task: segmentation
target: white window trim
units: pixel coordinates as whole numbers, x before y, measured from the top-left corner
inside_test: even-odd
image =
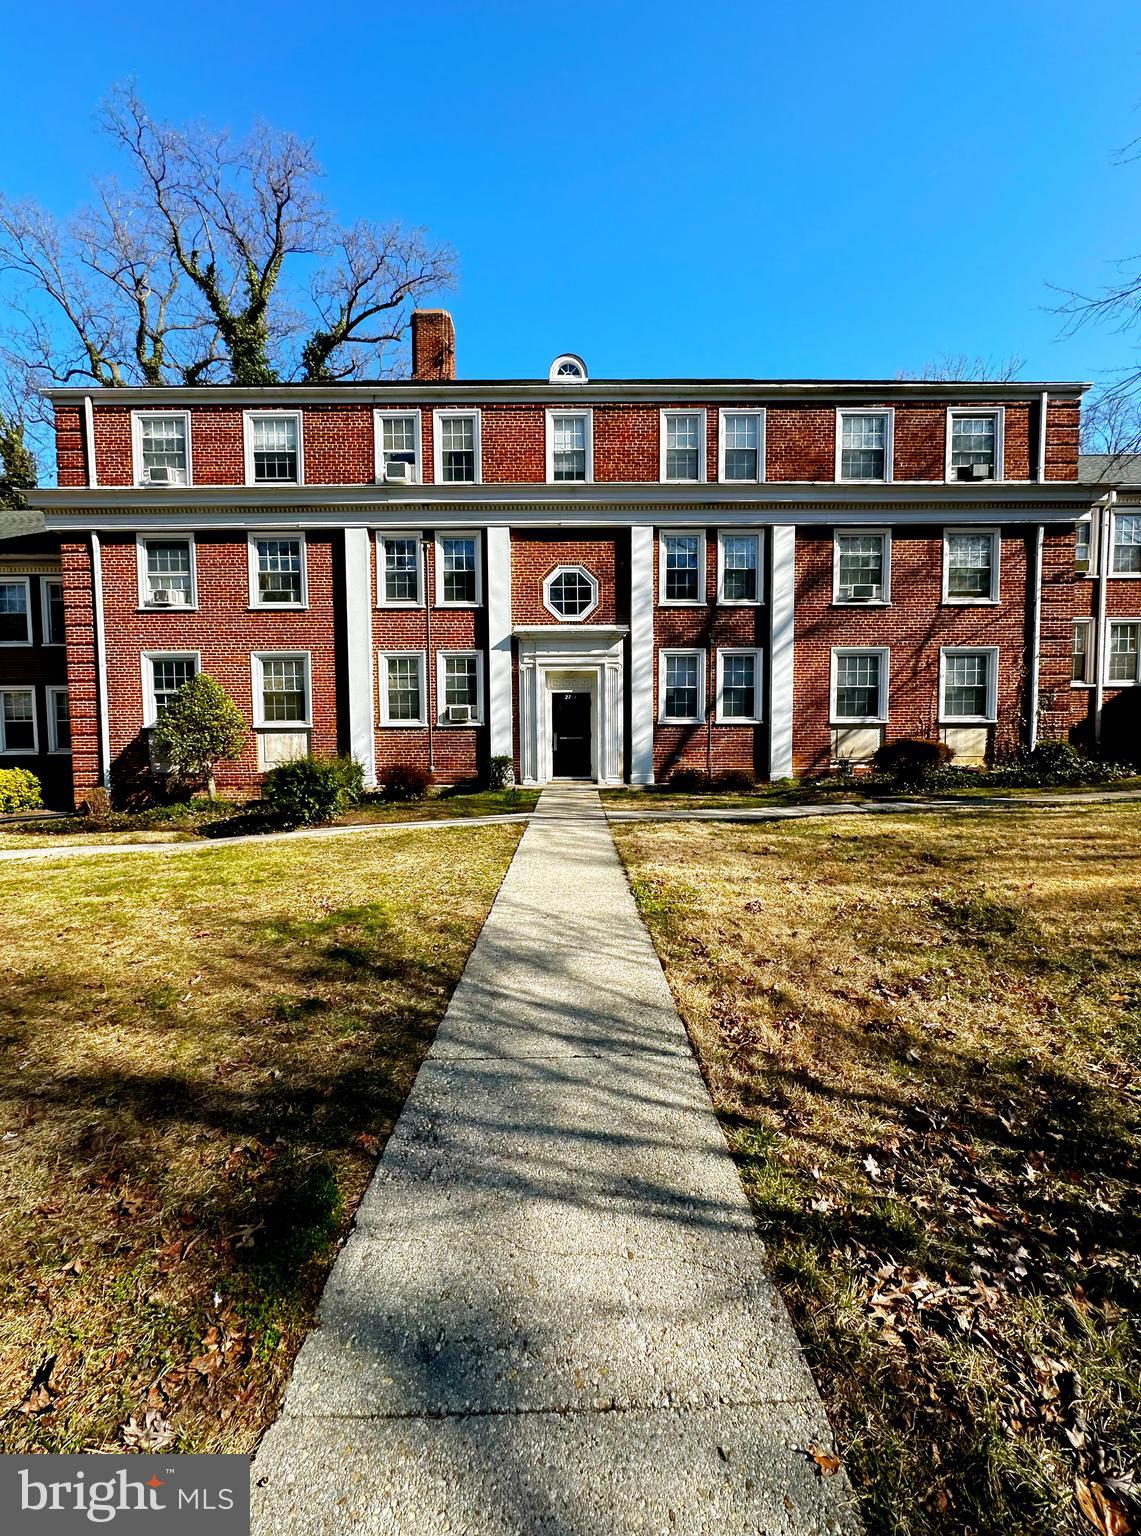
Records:
[[[433,476],[435,484],[482,484],[482,427],[481,412],[478,408],[462,407],[443,407],[433,410]],[[470,482],[444,482],[442,474],[442,436],[441,425],[442,419],[468,416],[473,419],[474,480]]]
[[[1072,619],[1071,634],[1073,630],[1080,626],[1086,629],[1085,676],[1080,679],[1071,678],[1071,688],[1088,688],[1096,685],[1096,621],[1091,617]],[[1073,647],[1071,638],[1071,671],[1072,669]]]
[[[762,531],[758,529],[738,528],[717,530],[717,605],[722,606],[760,607],[764,601],[764,570],[763,563],[764,549]],[[753,599],[727,598],[724,591],[725,563],[724,547],[726,538],[753,538],[756,546],[756,595]]]
[[[707,412],[705,408],[661,408],[659,415],[659,479],[661,483],[684,484],[704,483],[707,478]],[[669,418],[695,416],[699,418],[698,453],[698,471],[696,479],[668,477],[666,473],[668,436],[667,427]]]
[[[54,707],[54,701],[55,697],[62,694],[66,697],[69,691],[66,686],[58,685],[48,685],[45,690],[45,697],[49,750],[50,754],[71,756],[72,751],[71,747],[62,747],[58,745],[56,717]]]
[[[381,727],[396,729],[423,729],[427,727],[429,705],[424,650],[389,650],[378,652],[377,662],[380,710],[379,717]],[[414,656],[418,666],[421,709],[419,720],[391,719],[389,713],[388,678],[388,660],[393,659],[403,659]]]
[[[1141,649],[1138,653],[1137,672],[1132,680],[1110,679],[1109,672],[1112,649],[1112,629],[1120,625],[1141,625],[1141,618],[1115,615],[1107,621],[1105,632],[1105,656],[1103,664],[1103,686],[1108,689],[1116,689],[1141,687]]]
[[[997,721],[997,702],[999,655],[999,648],[986,646],[954,646],[940,648],[938,715],[939,723],[947,725],[966,725],[993,724]],[[958,655],[970,655],[987,654],[991,659],[988,667],[987,712],[984,716],[948,716],[944,711],[946,663],[948,657]]]
[[[270,487],[296,485],[301,486],[305,484],[303,414],[300,410],[273,408],[262,410],[247,410],[243,412],[243,430],[245,482],[247,486],[262,485]],[[254,478],[253,439],[252,423],[256,419],[263,419],[267,417],[291,417],[297,422],[297,477],[295,481],[256,482]]]
[[[658,657],[658,721],[662,724],[704,724],[706,719],[706,682],[707,662],[705,648],[671,647],[659,648]],[[667,716],[665,712],[666,686],[666,659],[670,656],[691,656],[699,658],[698,675],[698,713],[692,717]]]
[[[138,586],[138,609],[150,612],[177,613],[197,610],[198,604],[195,534],[172,530],[167,533],[136,534],[136,549]],[[185,542],[189,545],[190,563],[190,602],[185,605],[160,606],[148,601],[147,568],[146,548],[150,542],[172,543]]]
[[[1001,593],[1001,540],[999,528],[994,526],[954,526],[943,528],[943,562],[942,601],[944,605],[960,607],[995,606],[999,604]],[[992,544],[991,580],[990,595],[985,597],[949,596],[949,549],[951,537],[957,535],[990,536]]]
[[[971,417],[992,416],[995,421],[994,473],[991,479],[975,483],[990,484],[1000,483],[1005,480],[1004,452],[1005,448],[1005,408],[1001,406],[980,408],[973,408],[965,406],[952,406],[947,408],[945,430],[945,480],[950,483],[966,484],[972,482],[959,480],[952,468],[953,422],[956,417]]]
[[[277,531],[266,529],[261,529],[248,535],[248,599],[250,609],[277,611],[299,611],[308,608],[307,557],[307,541],[305,533],[290,529]],[[267,602],[260,599],[258,588],[258,567],[257,544],[262,540],[298,541],[300,545],[301,569],[301,601],[277,602]]]
[[[670,528],[659,530],[659,559],[658,601],[660,606],[677,607],[707,607],[707,563],[706,530],[699,528]],[[698,573],[699,597],[695,599],[666,598],[666,569],[667,537],[697,537],[699,541],[699,556]]]
[[[0,585],[22,585],[25,592],[25,611],[26,637],[22,640],[0,640],[0,647],[13,648],[30,647],[33,643],[33,633],[30,577],[3,573],[0,577]]]
[[[1090,556],[1087,570],[1083,572],[1075,572],[1078,579],[1086,580],[1096,579],[1098,575],[1099,551],[1100,518],[1091,513],[1076,519],[1075,530],[1075,554],[1076,552],[1076,534],[1078,525],[1084,525],[1088,527],[1090,535],[1089,544]]]
[[[545,608],[562,623],[572,624],[585,622],[597,609],[600,602],[600,582],[585,566],[577,564],[561,564],[553,569],[544,580],[542,586],[542,600]],[[576,572],[590,584],[593,594],[591,603],[581,614],[567,615],[560,613],[553,605],[550,598],[550,590],[553,583],[559,576]]]
[[[593,483],[594,477],[593,444],[593,410],[580,406],[546,407],[545,416],[545,470],[547,483],[562,486]],[[554,418],[568,416],[583,418],[585,422],[585,478],[581,481],[554,481]]]
[[[480,650],[451,648],[436,652],[436,688],[435,692],[436,714],[436,724],[443,729],[470,729],[485,724],[484,656]],[[476,661],[476,696],[475,717],[470,723],[450,722],[446,719],[445,670],[445,657],[474,657]]]
[[[39,755],[39,717],[37,691],[33,685],[24,685],[6,684],[0,688],[0,737],[4,737],[3,701],[6,695],[11,694],[30,695],[32,702],[33,745],[29,748],[9,748],[5,738],[0,745],[0,755],[7,756],[31,757]]]
[[[132,479],[135,486],[147,485],[147,489],[178,490],[194,484],[193,471],[191,425],[191,414],[189,410],[150,408],[131,411]],[[151,487],[143,478],[143,463],[141,426],[143,417],[181,417],[184,422],[186,457],[185,480],[182,485],[158,486]]]
[[[835,528],[833,538],[833,564],[832,605],[865,609],[891,606],[892,548],[892,529],[886,526],[865,527],[857,526],[845,526]],[[883,596],[878,599],[862,599],[842,598],[840,588],[840,552],[839,545],[841,537],[863,537],[878,536],[882,541]]]
[[[376,532],[377,607],[385,609],[408,610],[422,609],[424,605],[424,554],[422,533],[415,530],[403,530],[383,529]],[[413,540],[416,550],[416,585],[417,595],[415,600],[388,599],[385,594],[385,540]]]
[[[458,609],[476,609],[483,605],[483,550],[481,534],[477,529],[448,529],[436,531],[434,556],[435,574],[435,606],[439,608]],[[476,597],[474,601],[444,600],[443,542],[445,538],[450,539],[474,539],[476,558],[475,564],[476,588]]]
[[[1111,520],[1108,574],[1109,579],[1120,581],[1134,581],[1141,580],[1141,571],[1126,572],[1114,570],[1114,556],[1117,546],[1117,527],[1120,519],[1141,516],[1141,507],[1131,507],[1125,510],[1119,509],[1113,513]]]
[[[153,670],[151,663],[156,660],[174,659],[179,660],[193,660],[195,665],[195,675],[201,672],[201,653],[196,650],[180,649],[146,650],[140,654],[143,712],[143,728],[148,729],[154,726],[157,720],[157,710],[155,702]]]
[[[738,724],[755,725],[763,720],[763,654],[761,650],[753,647],[727,647],[717,649],[715,658],[716,676],[715,721],[720,724]],[[724,713],[723,704],[724,682],[724,657],[750,655],[754,660],[754,690],[755,710],[752,716],[730,716]]]
[[[885,725],[889,719],[890,651],[888,647],[861,646],[845,645],[831,648],[830,674],[829,724],[840,728],[865,725]],[[875,715],[854,717],[839,717],[837,710],[838,676],[838,657],[850,655],[877,655],[880,659],[879,712]]]
[[[872,406],[865,407],[836,408],[834,478],[837,483],[856,484],[890,484],[894,478],[894,407]],[[862,416],[881,415],[886,417],[885,436],[885,473],[881,479],[859,477],[854,479],[842,476],[843,422],[846,416]]]
[[[415,460],[412,469],[412,483],[422,483],[424,479],[422,445],[422,411],[416,407],[392,407],[375,407],[373,415],[374,437],[374,479],[377,484],[385,484],[383,470],[383,442],[382,423],[385,418],[411,418],[414,423],[414,437],[413,441]]]
[[[62,596],[63,584],[62,575],[51,575],[40,577],[40,611],[42,642],[45,647],[61,647],[65,645],[65,636],[58,639],[48,639],[50,608],[48,597],[48,587],[53,584],[60,587]]]
[[[588,382],[588,375],[585,363],[581,357],[575,354],[560,354],[552,363],[549,372],[549,381],[553,383],[565,383],[576,384]],[[579,372],[568,374],[560,374],[559,369],[565,363],[574,364]]]
[[[741,484],[764,483],[766,479],[766,411],[762,408],[744,408],[721,407],[718,416],[718,481],[729,484]],[[735,479],[730,481],[726,479],[725,471],[726,435],[725,421],[727,416],[750,416],[756,418],[758,423],[757,473],[754,479],[749,480]]]
[[[312,729],[312,696],[313,690],[311,652],[302,650],[286,649],[260,651],[251,654],[252,719],[255,730],[271,732],[298,732]],[[263,668],[265,660],[302,659],[305,664],[305,719],[297,721],[265,721],[264,716],[263,680],[264,676]]]

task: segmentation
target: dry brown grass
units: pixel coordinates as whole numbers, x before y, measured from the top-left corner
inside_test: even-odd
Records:
[[[1125,805],[1044,812],[965,813],[743,827],[694,823],[623,825],[614,831],[721,1114],[781,1284],[802,1333],[874,1536],[932,1536],[943,1532],[1038,1536],[1091,1530],[1076,1501],[1077,1480],[1098,1485],[1115,1508],[1129,1509],[1127,1475],[1141,1448],[1141,1226],[1139,1203],[1141,988],[1141,807]]]
[[[3,1057],[0,1061],[0,1394],[3,1449],[64,1451],[129,1447],[248,1451],[272,1414],[331,1259],[399,1110],[518,841],[520,827],[496,826],[212,849],[177,858],[102,858],[0,868]]]

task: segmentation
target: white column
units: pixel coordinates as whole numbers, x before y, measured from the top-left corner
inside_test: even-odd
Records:
[[[513,751],[512,696],[512,610],[510,529],[505,526],[492,526],[487,529],[487,578],[486,582],[488,625],[488,712],[491,756],[511,756]]]
[[[345,562],[347,689],[349,721],[349,741],[351,754],[363,766],[365,786],[376,786],[376,776],[372,615],[372,566],[370,554],[370,532],[362,526],[345,529]]]
[[[771,779],[791,777],[793,772],[794,641],[795,576],[795,528],[782,524],[771,530],[770,668],[769,694],[770,741],[769,774]]]
[[[630,529],[631,608],[631,664],[630,668],[631,706],[630,777],[632,784],[652,785],[654,779],[653,756],[654,717],[653,704],[654,646],[654,530],[652,526],[638,525]]]

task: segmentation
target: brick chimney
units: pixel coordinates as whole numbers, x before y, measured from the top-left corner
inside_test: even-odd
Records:
[[[412,379],[419,381],[446,381],[455,379],[455,329],[450,313],[441,309],[416,309],[412,315]]]

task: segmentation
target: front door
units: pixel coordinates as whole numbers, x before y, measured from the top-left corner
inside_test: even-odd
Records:
[[[591,694],[587,692],[553,692],[552,697],[552,773],[555,778],[590,778],[592,765],[591,734]]]

